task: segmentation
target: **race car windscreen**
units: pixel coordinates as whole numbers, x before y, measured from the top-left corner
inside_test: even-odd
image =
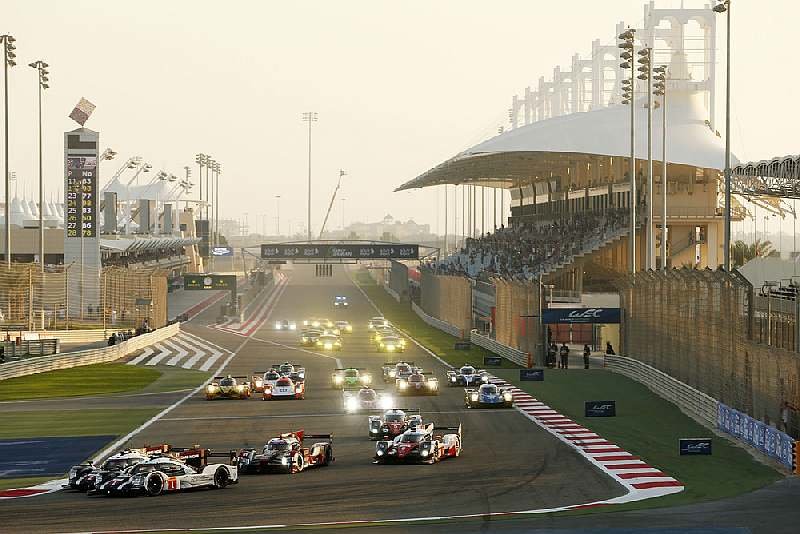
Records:
[[[407,433],[402,435],[401,442],[406,443],[417,443],[421,441],[423,436],[422,434]]]
[[[387,414],[385,417],[385,421],[388,422],[403,422],[404,418],[404,416],[400,414]]]
[[[492,384],[483,384],[480,389],[480,393],[486,395],[493,395],[497,393],[497,386],[496,386]]]
[[[235,380],[231,378],[225,378],[220,381],[220,385],[223,386],[231,386],[235,385]]]
[[[110,459],[104,463],[102,469],[109,471],[118,471],[122,470],[141,461],[141,459],[136,459],[131,458],[127,459]]]
[[[467,366],[466,367],[462,367],[460,370],[461,374],[466,375],[470,375],[475,373],[475,369],[473,367]]]
[[[370,401],[375,400],[376,396],[376,394],[374,390],[373,390],[366,389],[359,392],[359,396],[361,400]]]
[[[139,464],[131,469],[131,475],[139,475],[151,472],[155,470],[156,466],[152,464]]]
[[[268,380],[275,380],[279,378],[280,374],[274,371],[272,371],[265,374],[265,378]]]
[[[357,370],[349,369],[344,372],[344,376],[347,377],[354,378],[358,376],[358,372]]]
[[[411,375],[409,378],[409,382],[420,382],[424,381],[424,377],[421,375]]]
[[[280,372],[284,373],[288,373],[293,371],[294,370],[293,366],[289,365],[282,365],[280,368]]]
[[[267,450],[272,451],[283,451],[288,449],[288,443],[285,441],[270,441],[267,445]]]

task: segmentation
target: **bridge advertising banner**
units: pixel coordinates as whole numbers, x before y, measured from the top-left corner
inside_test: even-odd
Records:
[[[402,259],[419,259],[419,245],[414,244],[285,244],[261,244],[261,258],[270,260],[281,259],[291,260],[296,259],[317,260]]]
[[[616,324],[620,323],[620,308],[550,308],[543,311],[543,324],[550,324],[589,323],[598,324]]]
[[[718,407],[718,429],[732,435],[777,460],[789,469],[793,469],[793,455],[794,439],[788,435],[775,428],[719,402]]]

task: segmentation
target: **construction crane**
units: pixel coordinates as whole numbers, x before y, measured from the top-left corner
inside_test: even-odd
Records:
[[[323,234],[330,214],[335,201],[335,199],[341,184],[342,177],[348,174],[343,170],[339,170],[339,178],[335,189],[334,190],[329,206],[324,219],[318,239],[322,239]]]

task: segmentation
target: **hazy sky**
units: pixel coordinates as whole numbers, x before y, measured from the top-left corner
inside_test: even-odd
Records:
[[[26,64],[40,58],[51,64],[51,85],[45,100],[45,171],[48,196],[62,189],[63,132],[75,126],[66,116],[82,95],[98,106],[87,126],[101,131],[101,144],[118,150],[120,159],[139,154],[158,168],[181,176],[185,165],[191,165],[196,180],[195,152],[207,152],[223,163],[221,214],[236,217],[248,211],[251,230],[261,230],[261,215],[268,214],[268,231],[274,231],[275,195],[281,195],[281,227],[296,226],[306,218],[307,131],[300,114],[310,109],[320,113],[314,132],[314,227],[318,230],[341,167],[348,172],[342,187],[346,221],[374,221],[386,214],[437,224],[435,190],[392,193],[393,188],[494,132],[504,122],[511,98],[578,52],[587,57],[594,37],[612,43],[616,22],[641,23],[644,0],[503,1],[433,0],[207,1],[3,0],[1,31],[16,36],[19,65],[11,72],[11,168],[19,176],[19,189],[33,190],[36,177],[36,75]],[[799,152],[796,130],[800,117],[795,97],[798,78],[794,57],[799,4],[793,0],[735,1],[734,32],[733,147],[740,159],[751,160]],[[341,225],[341,205],[338,201],[330,225]],[[118,166],[114,161],[101,170],[105,181]],[[681,0],[662,0],[657,6],[678,7]]]

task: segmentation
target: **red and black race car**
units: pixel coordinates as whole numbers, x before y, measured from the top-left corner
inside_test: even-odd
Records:
[[[303,430],[293,432],[284,433],[268,441],[260,452],[256,449],[250,448],[231,452],[236,455],[239,472],[243,474],[252,473],[281,472],[286,473],[297,473],[307,468],[328,466],[334,459],[332,448],[333,434],[305,434]],[[303,439],[322,439],[307,448],[303,444]]]
[[[419,409],[400,409],[396,408],[387,410],[381,415],[369,416],[369,437],[373,440],[383,440],[392,439],[396,436],[403,433],[411,428],[415,428],[422,424],[422,418],[419,414]]]
[[[375,463],[425,463],[432,464],[446,458],[459,456],[462,450],[461,439],[461,426],[455,427],[437,427],[432,422],[409,430],[399,435],[392,441],[378,441],[376,445]]]

